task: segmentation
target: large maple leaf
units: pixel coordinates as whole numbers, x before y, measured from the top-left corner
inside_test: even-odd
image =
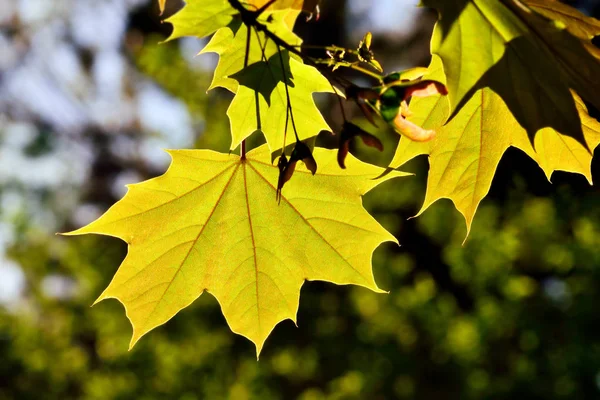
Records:
[[[164,175],[139,184],[130,185],[126,196],[97,220],[69,235],[95,233],[121,238],[129,244],[128,254],[108,287],[97,301],[115,297],[122,303],[133,326],[132,346],[146,333],[167,321],[206,291],[217,299],[231,329],[254,342],[258,353],[275,325],[286,318],[296,321],[301,285],[307,280],[322,280],[342,285],[353,284],[381,292],[374,280],[371,265],[372,252],[383,242],[396,240],[362,208],[361,196],[388,178],[405,175],[397,172],[378,180],[372,179],[381,173],[381,169],[350,157],[348,169],[342,170],[337,166],[336,151],[316,149],[314,154],[319,164],[319,174],[314,176],[302,166],[298,166],[293,178],[284,188],[279,205],[275,202],[279,169],[270,163],[270,153],[265,145],[247,154],[247,159],[206,150],[171,150],[172,164]]]
[[[574,139],[551,128],[540,129],[532,143],[526,131],[517,121],[502,98],[492,88],[484,88],[477,91],[451,121],[444,125],[450,110],[450,104],[446,97],[440,96],[414,99],[411,105],[412,116],[408,119],[425,129],[436,129],[436,136],[431,142],[419,143],[402,137],[390,166],[397,167],[417,156],[428,154],[430,166],[426,195],[420,214],[436,201],[442,198],[449,198],[466,219],[468,235],[477,206],[488,193],[497,166],[505,151],[511,146],[521,149],[538,163],[549,179],[554,171],[559,170],[582,174],[591,182],[591,169],[592,155],[585,146],[594,149],[600,142],[600,123],[588,115],[583,101],[574,93],[570,95],[576,105],[581,120],[585,145]],[[430,68],[429,76],[443,82],[444,78],[441,62],[435,55]]]

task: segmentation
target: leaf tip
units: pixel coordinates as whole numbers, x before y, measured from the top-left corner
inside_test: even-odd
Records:
[[[260,343],[258,342],[254,342],[256,347],[256,354],[257,362],[259,361],[260,355],[260,354],[262,351],[264,343],[265,340],[263,339]]]
[[[375,284],[374,288],[368,288],[370,289],[374,292],[380,294],[388,294],[391,292],[382,289],[380,288]]]
[[[147,331],[143,332],[145,331],[140,332],[140,330],[136,329],[135,325],[134,325],[132,320],[128,317],[129,318],[133,328],[133,333],[129,344],[128,351],[131,351],[141,338],[142,337],[147,333]]]
[[[105,300],[104,294],[103,294],[97,298],[91,305],[90,307],[94,307],[95,306],[102,301]]]
[[[137,340],[134,340],[133,336],[128,347],[128,352],[132,351],[133,348],[137,342]]]
[[[461,245],[462,246],[464,247],[468,238],[469,238],[470,232],[472,225],[474,214],[468,214],[470,215],[463,214],[464,218],[465,218],[466,228],[466,232],[465,237]]]
[[[66,232],[57,232],[56,235],[61,236],[77,236],[81,235],[88,234],[87,230],[86,228],[90,225],[88,225],[72,231]]]

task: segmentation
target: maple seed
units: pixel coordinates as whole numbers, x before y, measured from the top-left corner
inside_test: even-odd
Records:
[[[345,160],[349,151],[349,146],[350,142],[354,137],[359,136],[365,145],[376,148],[380,151],[383,151],[383,144],[377,137],[365,131],[361,128],[349,122],[345,122],[342,129],[337,158],[340,168],[345,169]]]
[[[276,195],[277,202],[280,203],[281,199],[281,194],[283,187],[291,178],[295,170],[296,165],[298,161],[302,161],[308,169],[314,176],[317,170],[317,164],[308,146],[302,142],[297,142],[290,157],[289,162],[284,152],[280,157],[278,163],[279,174]]]
[[[317,170],[317,164],[308,146],[302,142],[297,142],[291,155],[290,160],[290,164],[298,161],[302,161],[305,165],[308,170],[314,175]]]
[[[321,0],[319,0],[315,6],[314,10],[313,12],[309,12],[307,17],[306,18],[306,22],[308,22],[312,20],[314,18],[316,23],[317,22],[318,22],[320,18],[320,4],[319,6],[320,1]]]
[[[277,189],[276,194],[276,200],[279,204],[281,200],[281,192],[284,185],[291,177],[295,169],[295,161],[293,164],[289,163],[285,153],[283,153],[279,159],[278,164],[279,173]]]

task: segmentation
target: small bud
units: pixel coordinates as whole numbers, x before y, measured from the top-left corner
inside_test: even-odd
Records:
[[[379,62],[375,59],[373,51],[371,49],[372,36],[371,32],[367,32],[362,40],[359,44],[357,51],[358,53],[358,57],[359,61],[367,63],[373,67],[380,72],[384,72]]]
[[[289,162],[284,152],[279,158],[278,165],[279,173],[277,189],[276,194],[276,200],[279,204],[281,200],[281,193],[282,189],[286,182],[290,180],[292,176],[295,169],[296,162]]]
[[[373,59],[374,55],[370,48],[371,46],[372,36],[371,32],[367,32],[363,38],[360,42],[357,50],[358,52],[358,57],[360,61],[369,63]]]

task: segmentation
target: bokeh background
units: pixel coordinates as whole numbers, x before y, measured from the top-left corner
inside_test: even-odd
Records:
[[[97,236],[69,238],[54,235],[91,222],[124,194],[124,185],[162,174],[170,161],[163,148],[208,148],[226,151],[229,145],[229,124],[225,114],[231,95],[219,89],[205,95],[216,60],[212,55],[195,56],[204,44],[195,38],[160,44],[169,34],[170,25],[161,23],[154,0],[0,0],[0,399],[305,399],[599,399],[600,389],[600,190],[576,175],[555,172],[551,186],[537,165],[516,149],[507,151],[488,197],[482,203],[469,238],[463,246],[465,222],[448,201],[439,202],[418,219],[407,219],[419,210],[425,192],[427,161],[421,157],[405,167],[417,176],[385,183],[365,198],[365,205],[402,245],[385,244],[374,253],[375,279],[390,295],[377,295],[365,289],[314,282],[303,287],[297,327],[288,320],[274,330],[257,363],[253,344],[230,332],[215,300],[207,294],[166,324],[147,335],[131,352],[127,351],[131,330],[121,305],[115,300],[89,307],[110,281],[127,249],[119,240]],[[298,24],[306,43],[355,47],[367,29],[374,33],[374,50],[387,71],[428,64],[428,42],[436,15],[416,7],[417,0],[323,0],[321,20]],[[398,137],[388,130],[368,128],[382,137],[387,147],[382,155],[357,145],[354,151],[362,158],[385,167],[391,158]],[[339,127],[340,117],[335,99],[319,95],[321,109],[333,128]],[[573,4],[591,15],[600,15],[599,1],[583,1]],[[357,110],[349,106],[346,112],[365,126]],[[600,180],[600,164],[597,151],[593,178]],[[171,0],[168,15],[182,5],[179,0]],[[334,145],[330,138],[322,137],[323,145]]]

